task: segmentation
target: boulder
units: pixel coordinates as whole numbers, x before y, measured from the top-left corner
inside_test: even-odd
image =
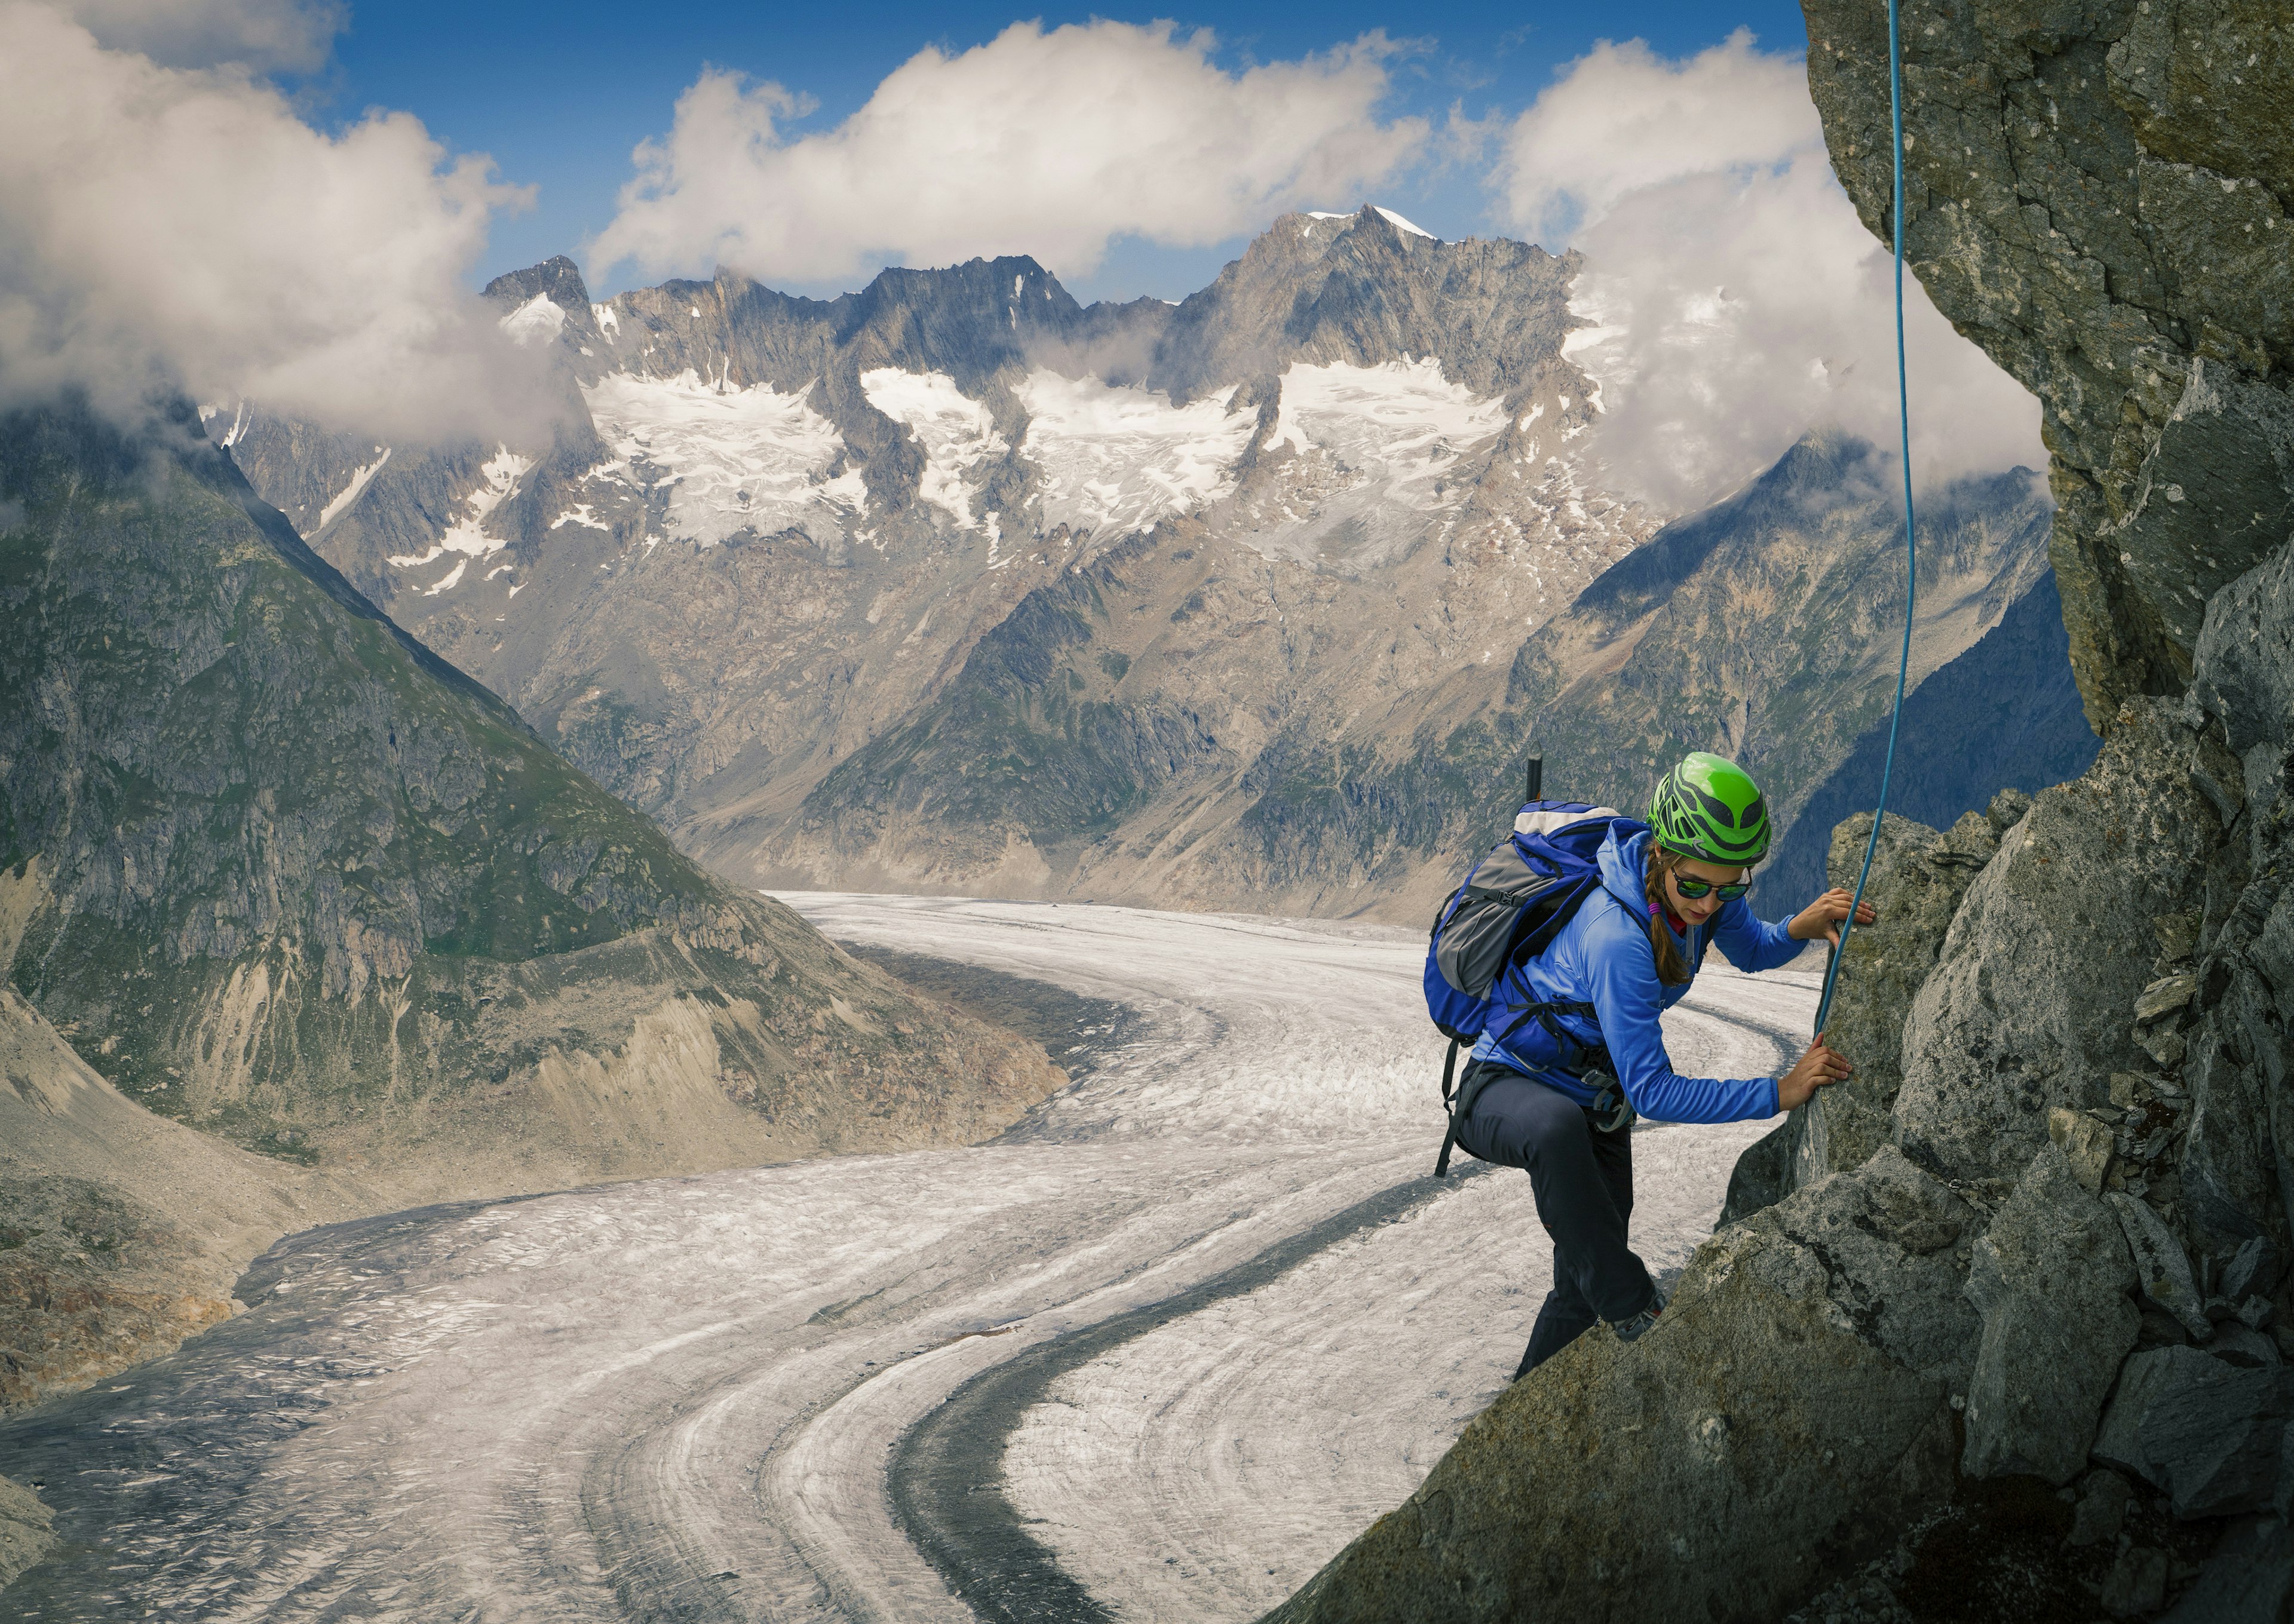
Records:
[[[1413,1495],[1352,1544],[1271,1617],[1287,1621],[1777,1617],[1842,1563],[1882,1547],[1914,1510],[1948,1494],[1954,1467],[1951,1399],[1964,1376],[1977,1323],[1960,1290],[1973,1210],[1887,1147],[1859,1170],[1830,1178],[1713,1237],[1696,1253],[1657,1327],[1630,1344],[1598,1329],[1507,1390],[1466,1432]]]
[[[0,1475],[0,1588],[4,1588],[25,1570],[44,1559],[56,1542],[53,1529],[53,1514],[30,1490]]]
[[[2140,1317],[2129,1297],[2136,1279],[2117,1218],[2079,1183],[2070,1162],[2053,1145],[2040,1151],[1974,1251],[1965,1293],[1983,1314],[1981,1337],[1967,1393],[1963,1469],[1975,1478],[2028,1473],[2066,1484],[2085,1467],[2106,1395],[2136,1336]]]
[[[2274,1498],[2288,1421],[2294,1417],[2294,1375],[2281,1366],[2246,1366],[2200,1354],[2171,1363],[2144,1410],[2138,1430],[2142,1452],[2168,1490],[2176,1516],[2195,1518],[2257,1512],[2271,1507]]]
[[[2113,1163],[2113,1134],[2111,1129],[2093,1115],[2059,1107],[2049,1111],[2047,1123],[2049,1141],[2062,1151],[2079,1185],[2091,1194],[2101,1195]]]
[[[2223,1295],[2240,1302],[2252,1295],[2269,1296],[2276,1288],[2283,1274],[2283,1263],[2274,1246],[2265,1237],[2254,1236],[2241,1244],[2223,1272],[2221,1283]]]
[[[2164,1474],[2151,1463],[2141,1444],[2140,1425],[2144,1413],[2167,1380],[2168,1370],[2178,1360],[2207,1357],[2187,1347],[2178,1345],[2140,1352],[2125,1361],[2091,1447],[2091,1458],[2104,1466],[2142,1480],[2155,1488],[2164,1488]]]
[[[2136,1618],[2157,1610],[2164,1599],[2170,1564],[2166,1552],[2157,1547],[2133,1546],[2121,1553],[2104,1579],[2098,1599],[2104,1611],[2115,1619]]]
[[[2279,1491],[2289,1419],[2294,1419],[2294,1373],[2282,1364],[2237,1362],[2184,1346],[2141,1353],[2127,1361],[2092,1450],[2095,1460],[2132,1474],[2168,1492],[2177,1516],[2200,1518],[2270,1509]]]
[[[2206,1342],[2213,1333],[2184,1249],[2158,1214],[2145,1204],[2119,1191],[2104,1197],[2119,1221],[2135,1262],[2138,1287],[2144,1297],[2171,1313],[2196,1341]]]
[[[2160,1624],[2282,1624],[2294,1603],[2294,1534],[2282,1516],[2239,1519],[2225,1532],[2195,1582],[2162,1620]]]
[[[2232,1364],[2250,1368],[2277,1367],[2285,1361],[2274,1340],[2234,1319],[2219,1325],[2206,1352]]]
[[[1791,1187],[1802,1188],[1831,1173],[1859,1165],[1895,1135],[1891,1110],[1903,1079],[1901,1059],[1905,1024],[1917,992],[1933,967],[1964,895],[1999,846],[1999,832],[1986,815],[1970,812],[1945,832],[1897,816],[1885,819],[1866,893],[1881,915],[1874,924],[1851,932],[1828,1023],[1833,1045],[1854,1061],[1857,1075],[1822,1091],[1792,1117]],[[1834,886],[1853,886],[1872,826],[1872,815],[1862,812],[1843,822],[1834,832],[1826,876]]]
[[[2207,849],[2220,837],[2216,810],[2189,783],[2196,740],[2161,701],[2130,701],[2093,769],[2079,780],[2043,792],[1969,889],[1912,1011],[1903,1038],[1904,1081],[1895,1110],[1898,1139],[1914,1160],[1953,1180],[2016,1179],[2047,1137],[2048,1111],[2107,1105],[2111,1074],[2142,1070],[2145,1058],[2133,1040],[2128,1012],[2152,977],[2157,915],[2182,909],[2201,880]]]
[[[2000,791],[1985,814],[1968,813],[1945,832],[1894,815],[1883,821],[1865,894],[1880,914],[1874,924],[1852,931],[1837,975],[1828,1027],[1833,1045],[1856,1063],[1856,1076],[1825,1089],[1740,1156],[1718,1226],[1734,1222],[1834,1173],[1859,1167],[1895,1134],[1891,1109],[1902,1080],[1900,1059],[1905,1025],[1913,1000],[1935,962],[1962,896],[1998,847],[1999,836],[2030,808],[2030,797],[2013,789]],[[1867,811],[1844,819],[1833,832],[1826,880],[1834,886],[1854,887],[1870,837],[1874,817]]]
[[[2078,1502],[2069,1543],[2077,1547],[2116,1539],[2135,1496],[2135,1490],[2119,1474],[2105,1468],[2089,1473]]]

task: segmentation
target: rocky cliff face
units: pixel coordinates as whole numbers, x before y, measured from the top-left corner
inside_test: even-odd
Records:
[[[727,888],[684,857],[650,824],[551,753],[505,704],[403,634],[312,553],[190,423],[159,424],[145,435],[64,409],[14,414],[0,433],[0,597],[12,634],[0,652],[0,962],[12,995],[59,1031],[122,1101],[282,1162],[356,1181],[362,1208],[993,1132],[1060,1080],[1033,1046],[923,1002],[775,905]],[[19,1165],[12,1155],[0,1200],[10,1231],[66,1237],[63,1263],[38,1246],[0,1248],[0,1316],[73,1294],[21,1271],[68,1263],[81,1206],[123,1234],[163,1234],[133,1188],[140,1153],[124,1149],[110,1171]],[[154,1308],[146,1333],[115,1335],[89,1320],[92,1343],[32,1351],[0,1379],[4,1403],[181,1336],[183,1315]]]
[[[1851,947],[1840,1023],[1867,1069],[1749,1156],[1723,1228],[1693,1262],[1658,1328],[1629,1346],[1598,1330],[1499,1399],[1404,1506],[1374,1526],[1275,1616],[1286,1619],[1697,1616],[1902,1620],[2057,1610],[2065,1617],[2282,1618],[2294,1593],[2285,1458],[2294,1397],[2284,1263],[2294,1228],[2285,1068],[2294,987],[2287,765],[2294,713],[2294,541],[2289,541],[2282,324],[2289,76],[2283,21],[2258,8],[2143,0],[2085,8],[1907,7],[1913,256],[1939,304],[2046,401],[2058,509],[2052,545],[2078,684],[2104,743],[2082,776],[1937,831],[1897,824],[1876,872],[1889,920]],[[1810,0],[1810,74],[1838,169],[1869,223],[1883,220],[1889,173],[1883,11]],[[1855,858],[1865,830],[1849,823],[1833,856]]]
[[[2294,118],[2294,52],[2274,6],[2123,0],[2087,7],[1933,7],[1906,28],[1908,257],[1939,308],[2041,399],[2061,518],[2052,544],[2078,675],[2096,728],[2108,727],[2127,696],[2183,692],[2209,601],[2282,541],[2294,508],[2294,435],[2282,373],[2294,340],[2294,176],[2286,133]],[[1867,224],[1885,237],[1891,191],[1883,12],[1810,5],[1810,78],[1836,169]]]

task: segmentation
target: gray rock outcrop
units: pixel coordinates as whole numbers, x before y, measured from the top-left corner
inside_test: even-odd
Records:
[[[39,1562],[56,1542],[53,1531],[53,1514],[28,1489],[0,1475],[0,1588],[4,1588],[27,1568]]]
[[[1964,1469],[1977,1478],[2026,1473],[2062,1485],[2083,1473],[2103,1407],[2122,1360],[2135,1342],[2139,1317],[2128,1297],[2135,1277],[2118,1222],[2102,1203],[2082,1188],[2068,1159],[2053,1145],[2043,1148],[1975,1247],[1965,1291],[1984,1316],[1980,1344],[1966,1396]]]
[[[2157,916],[2188,905],[2198,891],[2219,822],[2212,806],[2190,783],[2200,744],[2160,701],[2130,701],[2088,775],[2041,793],[1971,887],[1954,919],[1936,970],[1922,986],[1907,1025],[1897,1123],[1907,1154],[1952,1179],[2013,1181],[2048,1136],[2048,1110],[2108,1106],[2111,1076],[2147,1067],[2132,1033],[2131,1010],[2152,977]]]
[[[2294,513],[2294,428],[2282,370],[2294,345],[2294,223],[2287,142],[2294,69],[2275,8],[2211,0],[2113,0],[2095,7],[1935,8],[1906,20],[1907,258],[1938,308],[2040,398],[2060,510],[2051,549],[2070,636],[2072,664],[2097,731],[2108,731],[2127,698],[2179,693],[2189,679],[2208,600],[2282,543]],[[1886,241],[1891,188],[1885,11],[1835,0],[1808,0],[1810,78],[1835,169],[1867,226]]]

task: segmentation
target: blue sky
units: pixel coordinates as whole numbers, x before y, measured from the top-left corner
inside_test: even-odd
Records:
[[[504,179],[538,188],[532,210],[496,218],[479,277],[580,248],[611,220],[638,142],[668,133],[676,100],[708,64],[775,81],[817,102],[817,110],[784,127],[793,135],[834,126],[860,107],[885,76],[927,45],[952,53],[987,43],[1016,20],[1039,18],[1046,28],[1102,16],[1142,24],[1162,17],[1215,30],[1222,44],[1214,60],[1227,69],[1328,51],[1376,29],[1412,46],[1390,64],[1392,93],[1381,113],[1512,118],[1600,38],[1643,38],[1663,57],[1686,57],[1748,26],[1764,51],[1800,53],[1806,39],[1797,4],[1747,0],[1733,4],[1533,5],[1342,4],[1176,12],[1014,9],[959,4],[844,7],[696,4],[671,11],[593,3],[468,4],[371,1],[354,6],[329,69],[297,86],[314,123],[343,126],[374,106],[412,111],[450,150],[491,154]],[[1208,248],[1172,248],[1119,238],[1098,272],[1070,277],[1079,297],[1179,296],[1206,283],[1245,240],[1241,234]],[[1433,158],[1395,178],[1378,199],[1451,239],[1502,230],[1482,181],[1485,166]],[[594,292],[655,280],[626,264]],[[818,293],[835,288],[787,277],[787,285]]]

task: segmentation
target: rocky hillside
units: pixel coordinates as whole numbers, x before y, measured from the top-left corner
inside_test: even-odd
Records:
[[[1780,1618],[1888,1620],[2019,1616],[2276,1620],[2294,1604],[2294,1537],[2288,1529],[2294,1177],[2285,1065],[2294,995],[2289,753],[2294,743],[2294,463],[2289,458],[2283,241],[2294,194],[2287,32],[2262,9],[2151,0],[2085,9],[1907,7],[1910,239],[1916,270],[1947,314],[2042,394],[2060,507],[2051,542],[2074,672],[2103,743],[2081,777],[1933,829],[1897,823],[1878,871],[1884,920],[1851,944],[1836,1027],[1863,1070],[1747,1155],[1725,1225],[1693,1261],[1656,1329],[1629,1345],[1598,1330],[1501,1396],[1413,1494],[1273,1616],[1282,1619]],[[1875,230],[1888,210],[1888,71],[1882,9],[1809,0],[1811,81],[1840,175]],[[1858,857],[1867,824],[1851,819],[1834,841],[1834,875]]]
[[[1444,673],[1398,670],[1406,636],[1379,621],[1366,597],[1211,548],[1184,532],[1140,538],[1039,590],[982,641],[939,698],[836,767],[801,807],[799,834],[859,865],[890,846],[974,874],[1018,852],[1061,865],[1051,877],[1095,897],[1236,901],[1281,911],[1343,913],[1369,907],[1413,921],[1455,882],[1456,854],[1485,846],[1506,816],[1525,749],[1542,751],[1555,792],[1637,803],[1666,762],[1689,748],[1725,748],[1761,775],[1784,818],[1885,707],[1879,651],[1902,614],[1901,528],[1868,445],[1816,435],[1729,502],[1667,527],[1534,629],[1509,660]],[[1925,516],[1916,682],[1976,639],[2042,580],[2048,504],[2031,476],[2016,473],[1937,493]],[[1288,713],[1238,716],[1237,695],[1284,693]],[[1388,694],[1385,716],[1363,727],[1361,712]]]
[[[1532,732],[1611,774],[1598,793],[1637,799],[1664,751],[1712,746],[1758,761],[1787,818],[1872,719],[1899,587],[1884,472],[1867,449],[1817,439],[1572,611],[1578,590],[1655,532],[1665,517],[1619,498],[1590,446],[1601,387],[1572,361],[1574,260],[1509,241],[1437,242],[1383,210],[1285,217],[1188,301],[1082,308],[1028,259],[895,272],[831,303],[789,298],[729,275],[590,302],[572,264],[559,259],[496,284],[507,329],[558,359],[568,411],[553,443],[427,451],[313,432],[246,406],[214,411],[210,430],[318,548],[432,646],[486,681],[600,782],[663,818],[684,849],[738,880],[1412,915],[1501,812]],[[2036,581],[2045,497],[2012,477],[1939,493],[1917,675],[1967,648]]]
[[[319,1169],[366,1211],[440,1198],[988,1133],[1061,1081],[1038,1049],[919,998],[839,952],[784,908],[726,887],[678,852],[655,827],[558,759],[499,700],[403,633],[317,557],[185,418],[131,434],[81,411],[19,411],[0,426],[0,594],[12,635],[0,648],[0,958],[7,985],[124,1102],[282,1163]],[[61,1168],[11,1157],[0,1172],[0,1222],[26,1235],[69,1233]],[[11,1347],[0,1402],[131,1352],[136,1336],[88,1350]],[[41,1246],[0,1246],[0,1311],[58,1301]],[[127,1230],[142,1232],[140,1153],[124,1149],[114,1169]]]

